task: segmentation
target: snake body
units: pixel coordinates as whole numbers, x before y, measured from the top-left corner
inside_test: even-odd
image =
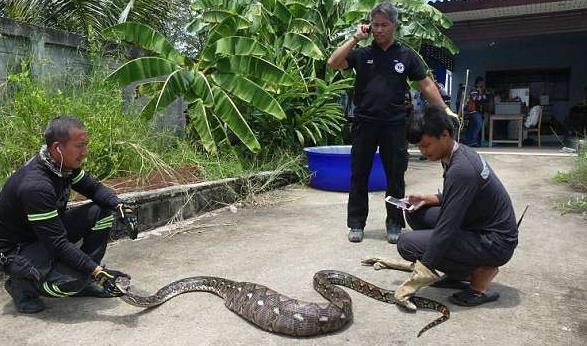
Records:
[[[125,302],[136,307],[151,308],[159,305],[178,295],[189,292],[210,292],[224,299],[226,307],[250,322],[267,331],[292,336],[310,336],[324,334],[339,330],[353,319],[351,296],[347,292],[336,286],[344,286],[374,299],[391,304],[394,303],[393,291],[381,288],[345,272],[330,270],[323,270],[315,273],[313,280],[314,289],[330,302],[320,303],[306,302],[288,297],[260,284],[245,282],[237,282],[219,277],[201,276],[185,278],[166,285],[150,296],[140,296],[130,292],[128,279],[122,277],[117,279],[117,285],[125,294],[120,298]],[[442,315],[419,330],[418,337],[427,330],[449,319],[449,310],[445,305],[430,299],[415,296],[411,298],[417,308],[439,311]]]

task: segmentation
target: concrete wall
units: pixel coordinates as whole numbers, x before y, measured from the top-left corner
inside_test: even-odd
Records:
[[[21,62],[25,59],[30,59],[32,74],[37,78],[64,78],[83,74],[88,71],[89,65],[84,55],[86,40],[81,36],[63,31],[37,27],[0,17],[0,82],[4,81],[11,72],[19,71]]]
[[[484,76],[487,71],[532,69],[539,68],[549,69],[554,68],[570,68],[571,73],[569,84],[569,101],[553,101],[553,116],[559,120],[563,120],[568,114],[570,108],[583,99],[584,89],[587,84],[587,33],[577,33],[573,34],[562,34],[521,38],[497,41],[491,46],[486,42],[478,42],[460,46],[461,52],[456,56],[452,98],[454,107],[459,83],[464,83],[465,71],[470,68],[470,79],[469,86],[471,86],[476,76]]]
[[[86,55],[87,40],[82,36],[64,31],[38,27],[14,21],[10,19],[0,17],[0,84],[5,81],[8,75],[20,71],[21,62],[30,61],[31,73],[36,80],[43,81],[50,81],[52,86],[59,87],[63,81],[81,78],[90,71],[91,65]],[[177,100],[167,109],[161,112],[155,120],[157,127],[164,127],[170,129],[178,134],[182,134],[185,126],[185,119],[183,115],[185,104],[181,100]],[[115,69],[122,64],[111,60],[102,62]],[[131,49],[128,53],[132,56],[146,54],[139,49]],[[129,98],[135,96],[131,86],[125,89],[125,93]]]
[[[288,185],[297,181],[298,177],[291,171],[272,171],[268,172],[262,172],[251,176],[239,178],[231,178],[214,181],[168,187],[149,191],[126,193],[118,196],[135,210],[139,224],[139,232],[144,232],[171,223],[193,217],[201,213],[220,208],[244,199],[251,194],[256,194]],[[125,228],[118,220],[113,228],[112,239],[119,239],[127,236]],[[90,202],[86,201],[69,204],[72,209]]]

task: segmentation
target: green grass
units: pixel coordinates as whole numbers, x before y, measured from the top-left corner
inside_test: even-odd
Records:
[[[569,172],[558,172],[554,178],[557,181],[563,183],[567,183],[572,187],[579,192],[579,194],[570,198],[567,202],[561,205],[561,210],[565,213],[580,213],[587,217],[587,152],[583,152],[578,155],[574,168]]]
[[[99,73],[81,81],[69,81],[59,88],[33,80],[28,72],[10,75],[6,83],[0,86],[0,91],[4,91],[4,96],[0,101],[0,186],[13,171],[37,153],[43,142],[43,131],[48,121],[58,115],[70,115],[78,117],[86,126],[90,139],[87,161],[83,164],[85,170],[100,179],[129,176],[140,177],[156,171],[164,172],[168,176],[172,176],[176,168],[196,165],[199,178],[206,180],[243,176],[266,170],[293,170],[301,173],[301,158],[286,151],[255,155],[246,154],[246,150],[236,147],[226,147],[217,155],[206,154],[198,143],[191,138],[179,136],[140,118],[138,105],[124,103],[120,88],[116,85],[104,83],[104,74]]]
[[[571,198],[565,203],[561,205],[561,209],[563,214],[570,213],[579,213],[587,217],[587,195],[581,195]]]

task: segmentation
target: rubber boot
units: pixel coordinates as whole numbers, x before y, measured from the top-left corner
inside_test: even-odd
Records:
[[[388,242],[392,244],[396,244],[401,233],[401,226],[396,224],[388,224],[386,227],[386,237]]]
[[[12,298],[15,305],[16,310],[21,313],[31,314],[40,312],[45,309],[45,305],[41,299],[39,292],[35,287],[34,283],[30,280],[24,279],[9,278],[4,285],[6,290]]]
[[[359,228],[351,228],[348,234],[348,238],[350,242],[361,242],[363,239],[364,234],[363,229]]]

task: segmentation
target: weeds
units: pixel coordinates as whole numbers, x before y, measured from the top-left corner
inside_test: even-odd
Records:
[[[561,205],[561,209],[563,213],[580,213],[587,217],[587,195],[583,194],[587,192],[587,152],[584,151],[579,153],[575,166],[570,172],[558,172],[554,178],[556,182],[567,183],[572,187],[581,193],[578,195],[570,198],[569,201]]]
[[[561,205],[561,209],[563,214],[570,213],[579,213],[583,215],[583,216],[587,218],[587,195],[581,194],[570,199],[565,203]]]
[[[176,169],[188,166],[196,168],[199,180],[213,180],[230,177],[239,177],[262,171],[287,169],[296,171],[302,176],[302,159],[285,151],[255,155],[245,154],[246,150],[235,147],[215,155],[208,154],[191,140],[154,125],[139,116],[141,106],[124,100],[122,92],[118,86],[103,82],[103,74],[98,73],[83,80],[68,81],[60,88],[31,79],[30,72],[26,71],[10,75],[5,85],[6,97],[0,99],[0,182],[0,186],[13,171],[37,153],[43,141],[43,131],[49,120],[58,115],[72,115],[78,117],[86,126],[90,139],[87,158],[84,169],[100,179],[130,176],[139,180],[156,171],[162,176],[173,179]]]

